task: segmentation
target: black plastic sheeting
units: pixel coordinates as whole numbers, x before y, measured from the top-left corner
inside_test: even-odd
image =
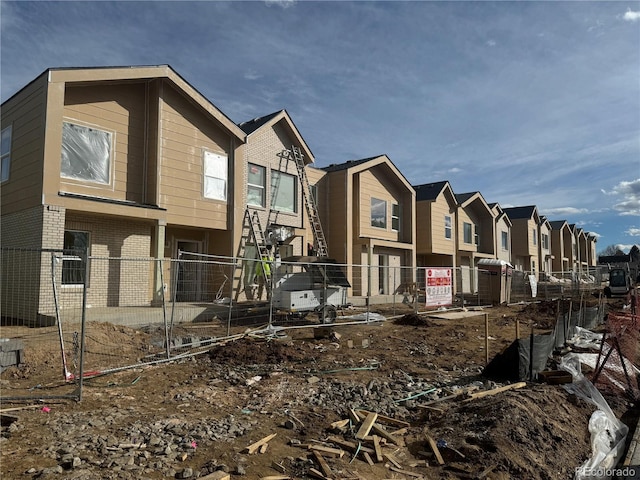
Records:
[[[535,334],[516,340],[491,360],[484,370],[482,375],[499,380],[521,381],[526,380],[535,380],[539,372],[545,370],[549,358],[555,349],[564,346],[567,339],[571,339],[576,332],[576,326],[589,329],[593,328],[604,321],[604,315],[597,307],[580,309],[570,314],[568,312],[559,318],[553,331],[546,334]]]

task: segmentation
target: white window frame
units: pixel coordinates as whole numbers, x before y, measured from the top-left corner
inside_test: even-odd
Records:
[[[371,197],[370,204],[370,223],[372,227],[386,230],[387,226],[387,202],[388,201]],[[374,217],[374,210],[381,210],[381,205],[383,208],[384,214],[381,216]],[[382,223],[380,224],[376,222],[378,218],[382,218]],[[378,205],[374,205],[375,202]]]
[[[228,156],[203,149],[203,197],[207,199],[227,202],[228,173]]]
[[[536,246],[537,246],[537,232],[535,228],[532,229],[533,245]]]
[[[508,232],[506,231],[501,231],[501,237],[502,249],[503,251],[507,251],[509,250],[508,246],[509,246]]]
[[[254,206],[265,207],[266,201],[266,176],[267,170],[265,166],[260,165],[252,163],[248,163],[247,182],[247,204]],[[250,172],[251,168],[256,168],[262,170],[262,184],[252,183],[250,180]],[[261,200],[259,204],[251,203],[250,198],[249,191],[253,189],[255,191],[260,191],[261,195]]]
[[[396,203],[392,203],[391,207],[391,227],[392,231],[399,232],[401,231],[401,208],[400,204]]]
[[[479,246],[479,236],[478,225],[474,224],[473,226],[474,238],[474,244],[477,246]]]
[[[271,170],[271,200],[270,204],[272,209],[281,212],[295,214],[298,212],[298,184],[296,176],[279,170]],[[290,179],[293,185],[292,200],[292,208],[287,208],[282,205],[277,205],[278,198],[282,191],[280,187],[282,183],[283,179]],[[274,181],[278,181],[278,191],[274,192]],[[275,180],[278,175],[281,179]]]
[[[1,145],[0,170],[0,183],[8,181],[9,177],[11,162],[12,138],[12,124],[1,131],[1,135],[2,141]],[[5,135],[8,131],[8,141],[5,141]]]
[[[444,233],[445,239],[450,240],[452,239],[452,216],[450,215],[444,215]]]
[[[115,160],[114,144],[115,132],[93,125],[79,122],[75,120],[68,119],[63,121],[63,130],[61,142],[61,153],[60,176],[66,180],[105,186],[109,186],[113,184],[113,171]],[[101,175],[102,179],[89,175],[74,174],[71,170],[76,165],[71,165],[70,155],[75,153],[71,151],[72,146],[65,143],[65,128],[74,128],[78,130],[92,131],[107,135],[106,147],[107,163],[106,168],[101,168]],[[74,147],[80,155],[85,154],[87,150],[92,146],[86,142],[80,142]],[[87,170],[95,166],[87,164]],[[86,151],[82,151],[83,147]],[[68,167],[69,171],[65,171]]]

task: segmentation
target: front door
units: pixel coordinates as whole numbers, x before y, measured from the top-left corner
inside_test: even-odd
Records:
[[[201,285],[200,279],[202,275],[201,265],[191,256],[183,254],[177,263],[177,270],[176,300],[182,302],[193,302],[200,301],[202,296]],[[185,252],[200,253],[201,243],[196,241],[183,241],[177,240],[177,250],[180,252]]]

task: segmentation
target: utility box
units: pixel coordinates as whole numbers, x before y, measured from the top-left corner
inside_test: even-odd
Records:
[[[480,303],[489,304],[504,304],[510,302],[511,284],[513,271],[513,267],[510,263],[503,260],[491,259],[481,259],[478,263],[478,294]]]

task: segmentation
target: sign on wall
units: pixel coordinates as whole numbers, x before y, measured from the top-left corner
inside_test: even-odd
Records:
[[[443,306],[452,305],[452,268],[426,268],[425,276],[426,280],[426,306]]]

